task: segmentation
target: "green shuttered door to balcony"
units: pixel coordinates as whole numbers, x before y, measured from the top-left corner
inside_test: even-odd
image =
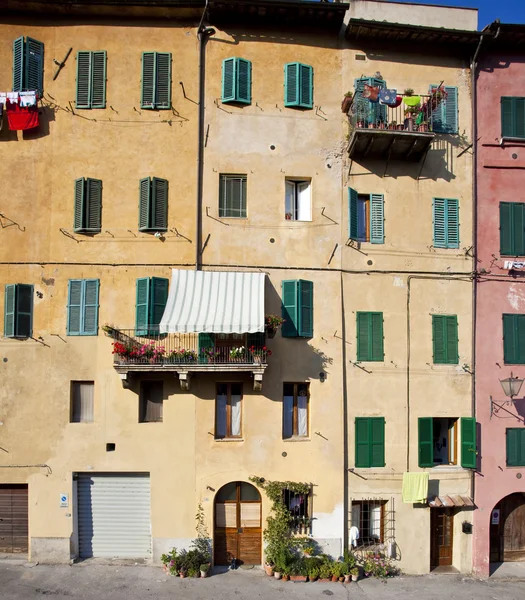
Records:
[[[136,282],[136,316],[135,323],[136,335],[141,336],[158,335],[159,331],[158,327],[162,318],[167,302],[169,286],[169,279],[153,277],[151,278],[139,278]]]

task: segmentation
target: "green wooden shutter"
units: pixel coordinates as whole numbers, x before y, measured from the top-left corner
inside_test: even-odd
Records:
[[[16,295],[15,333],[17,337],[32,337],[32,324],[33,302],[33,286],[25,284],[17,284]]]
[[[525,364],[525,315],[517,314],[503,314],[503,332],[504,354],[504,360],[505,364]]]
[[[42,95],[43,87],[44,49],[44,44],[32,38],[27,37],[25,47],[26,51],[25,62],[25,90],[37,91],[40,96]]]
[[[513,214],[512,203],[504,202],[500,202],[499,209],[500,207],[500,255],[509,256],[513,255]]]
[[[300,98],[299,89],[299,63],[289,63],[284,66],[285,73],[284,90],[284,103],[285,107],[291,107],[298,106]]]
[[[144,336],[148,334],[148,330],[150,310],[150,285],[151,283],[149,278],[140,278],[136,280],[136,305],[135,334],[139,336]]]
[[[446,199],[446,238],[447,248],[459,248],[459,203],[457,199]]]
[[[370,467],[370,434],[369,419],[367,418],[355,417],[355,466],[358,468],[366,468]]]
[[[168,181],[164,179],[153,177],[152,180],[151,192],[152,204],[151,210],[152,217],[151,228],[160,231],[167,231],[168,203]]]
[[[4,337],[15,337],[15,319],[16,285],[14,284],[9,284],[5,286],[4,316]]]
[[[371,342],[370,347],[371,353],[370,360],[375,361],[382,362],[384,359],[383,336],[383,313],[370,313],[370,338]]]
[[[516,335],[518,346],[518,355],[517,353],[518,364],[525,364],[525,315],[516,315]]]
[[[299,64],[299,105],[304,108],[313,108],[313,69],[310,65]]]
[[[376,244],[384,244],[384,196],[377,194],[370,194],[370,242]],[[356,214],[357,216],[357,209]]]
[[[446,364],[446,334],[445,317],[442,315],[432,315],[432,330],[433,352],[433,360],[434,364]]]
[[[445,317],[446,337],[446,360],[447,364],[458,364],[458,330],[457,315],[450,315]]]
[[[501,97],[500,101],[501,105],[501,123],[502,137],[514,137],[513,113],[513,109],[514,103],[512,97]]]
[[[144,231],[150,229],[151,202],[151,182],[150,178],[144,178],[140,180],[139,191],[139,231]]]
[[[512,252],[513,256],[525,256],[525,203],[512,203],[512,239],[513,243]]]
[[[82,329],[81,325],[82,323],[82,308],[83,286],[83,280],[70,280],[68,287],[67,325],[67,335],[81,335]]]
[[[385,467],[385,419],[382,417],[369,418],[370,426],[370,467]]]
[[[82,332],[81,330],[82,335],[97,335],[98,331],[99,292],[99,279],[89,279],[83,281],[83,297]]]
[[[463,417],[460,419],[461,451],[461,466],[465,468],[470,468],[475,469],[477,464],[476,451],[476,422],[475,418],[467,417]]]
[[[433,446],[433,419],[430,417],[423,417],[418,419],[418,432],[419,436],[418,453],[418,461],[419,467],[434,467]]]
[[[358,239],[358,192],[352,188],[348,188],[348,237],[355,241]]]
[[[148,321],[150,326],[150,331],[153,333],[158,333],[158,327],[164,313],[168,298],[169,280],[165,278],[153,277],[151,279],[151,285],[150,314]]]
[[[77,72],[76,105],[77,110],[82,108],[87,109],[91,108],[92,66],[92,52],[88,51],[77,51]]]
[[[215,346],[215,338],[213,333],[199,333],[198,336],[199,360],[200,363],[207,363],[207,357],[204,353],[204,349],[213,349]]]
[[[432,132],[444,133],[446,127],[445,106],[445,102],[443,99],[436,109],[432,112],[431,119]],[[429,89],[429,94],[439,86],[436,85],[431,85]]]
[[[229,58],[222,61],[222,103],[235,102],[236,98],[236,58]]]
[[[514,428],[506,429],[506,444],[507,466],[525,466],[525,429]]]
[[[84,209],[85,203],[85,191],[84,178],[80,178],[75,180],[75,187],[74,210],[74,232],[82,232],[85,227]]]
[[[286,280],[282,282],[282,317],[284,321],[281,328],[282,337],[296,337],[299,335],[298,330],[298,308],[297,304],[298,296],[298,280]]]
[[[251,61],[237,57],[237,102],[245,104],[251,104],[251,72],[252,66]]]
[[[22,36],[14,40],[13,45],[13,91],[18,92],[23,91],[24,73],[24,37]]]
[[[155,109],[167,109],[171,108],[171,53],[164,53],[158,52],[156,55],[156,69],[155,103]]]
[[[458,133],[458,88],[454,86],[445,86],[445,90],[447,93],[447,97],[444,103],[444,132],[450,134],[454,134]]]
[[[369,336],[370,322],[370,313],[364,312],[357,312],[356,317],[357,357],[357,361],[368,361],[371,353],[370,348],[370,340]]]
[[[302,337],[313,337],[313,282],[304,280],[298,280],[298,298],[299,312],[298,335]]]
[[[155,108],[155,93],[156,71],[156,52],[142,52],[142,83],[141,104],[141,108],[146,109],[151,109]]]
[[[92,55],[91,93],[91,108],[102,109],[106,107],[106,64],[107,60],[106,51],[95,51],[91,53]]]
[[[86,181],[86,189],[85,198],[87,201],[87,209],[85,212],[85,230],[92,232],[101,232],[101,219],[102,197],[102,181],[97,179],[88,178]]]
[[[446,229],[446,199],[440,198],[433,198],[433,229],[434,233],[433,244],[436,248],[447,248]]]

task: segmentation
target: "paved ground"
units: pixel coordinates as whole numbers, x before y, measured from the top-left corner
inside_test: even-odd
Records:
[[[329,595],[334,600],[522,600],[525,596],[525,581],[513,581],[493,580],[486,582],[455,575],[431,575],[419,577],[400,577],[384,583],[376,580],[367,580],[346,586],[335,583],[302,583],[282,582],[265,576],[261,570],[240,570],[215,575],[205,580],[170,578],[159,568],[144,566],[109,565],[88,561],[71,566],[58,566],[30,565],[21,561],[0,561],[0,598],[8,600],[72,600],[76,599],[119,600],[174,600],[231,600],[294,600],[325,599]]]

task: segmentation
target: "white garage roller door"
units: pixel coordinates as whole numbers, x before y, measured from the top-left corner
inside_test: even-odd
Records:
[[[94,557],[146,558],[151,556],[150,493],[150,475],[136,474],[78,474],[78,514],[79,552],[81,558]]]

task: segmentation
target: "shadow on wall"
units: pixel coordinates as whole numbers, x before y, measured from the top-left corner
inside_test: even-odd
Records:
[[[481,72],[490,73],[494,73],[495,71],[509,68],[511,64],[521,64],[525,63],[525,57],[517,54],[510,55],[508,60],[504,60],[500,55],[493,55],[489,54],[481,58],[479,68]],[[511,95],[512,90],[509,88],[509,95]]]
[[[48,136],[50,132],[49,122],[55,121],[55,109],[48,106],[41,106],[38,111],[39,115],[39,126],[32,129],[22,131],[23,141],[37,139]],[[5,142],[18,141],[18,131],[9,130],[7,115],[5,115],[3,119],[3,125],[0,131],[0,142]]]

